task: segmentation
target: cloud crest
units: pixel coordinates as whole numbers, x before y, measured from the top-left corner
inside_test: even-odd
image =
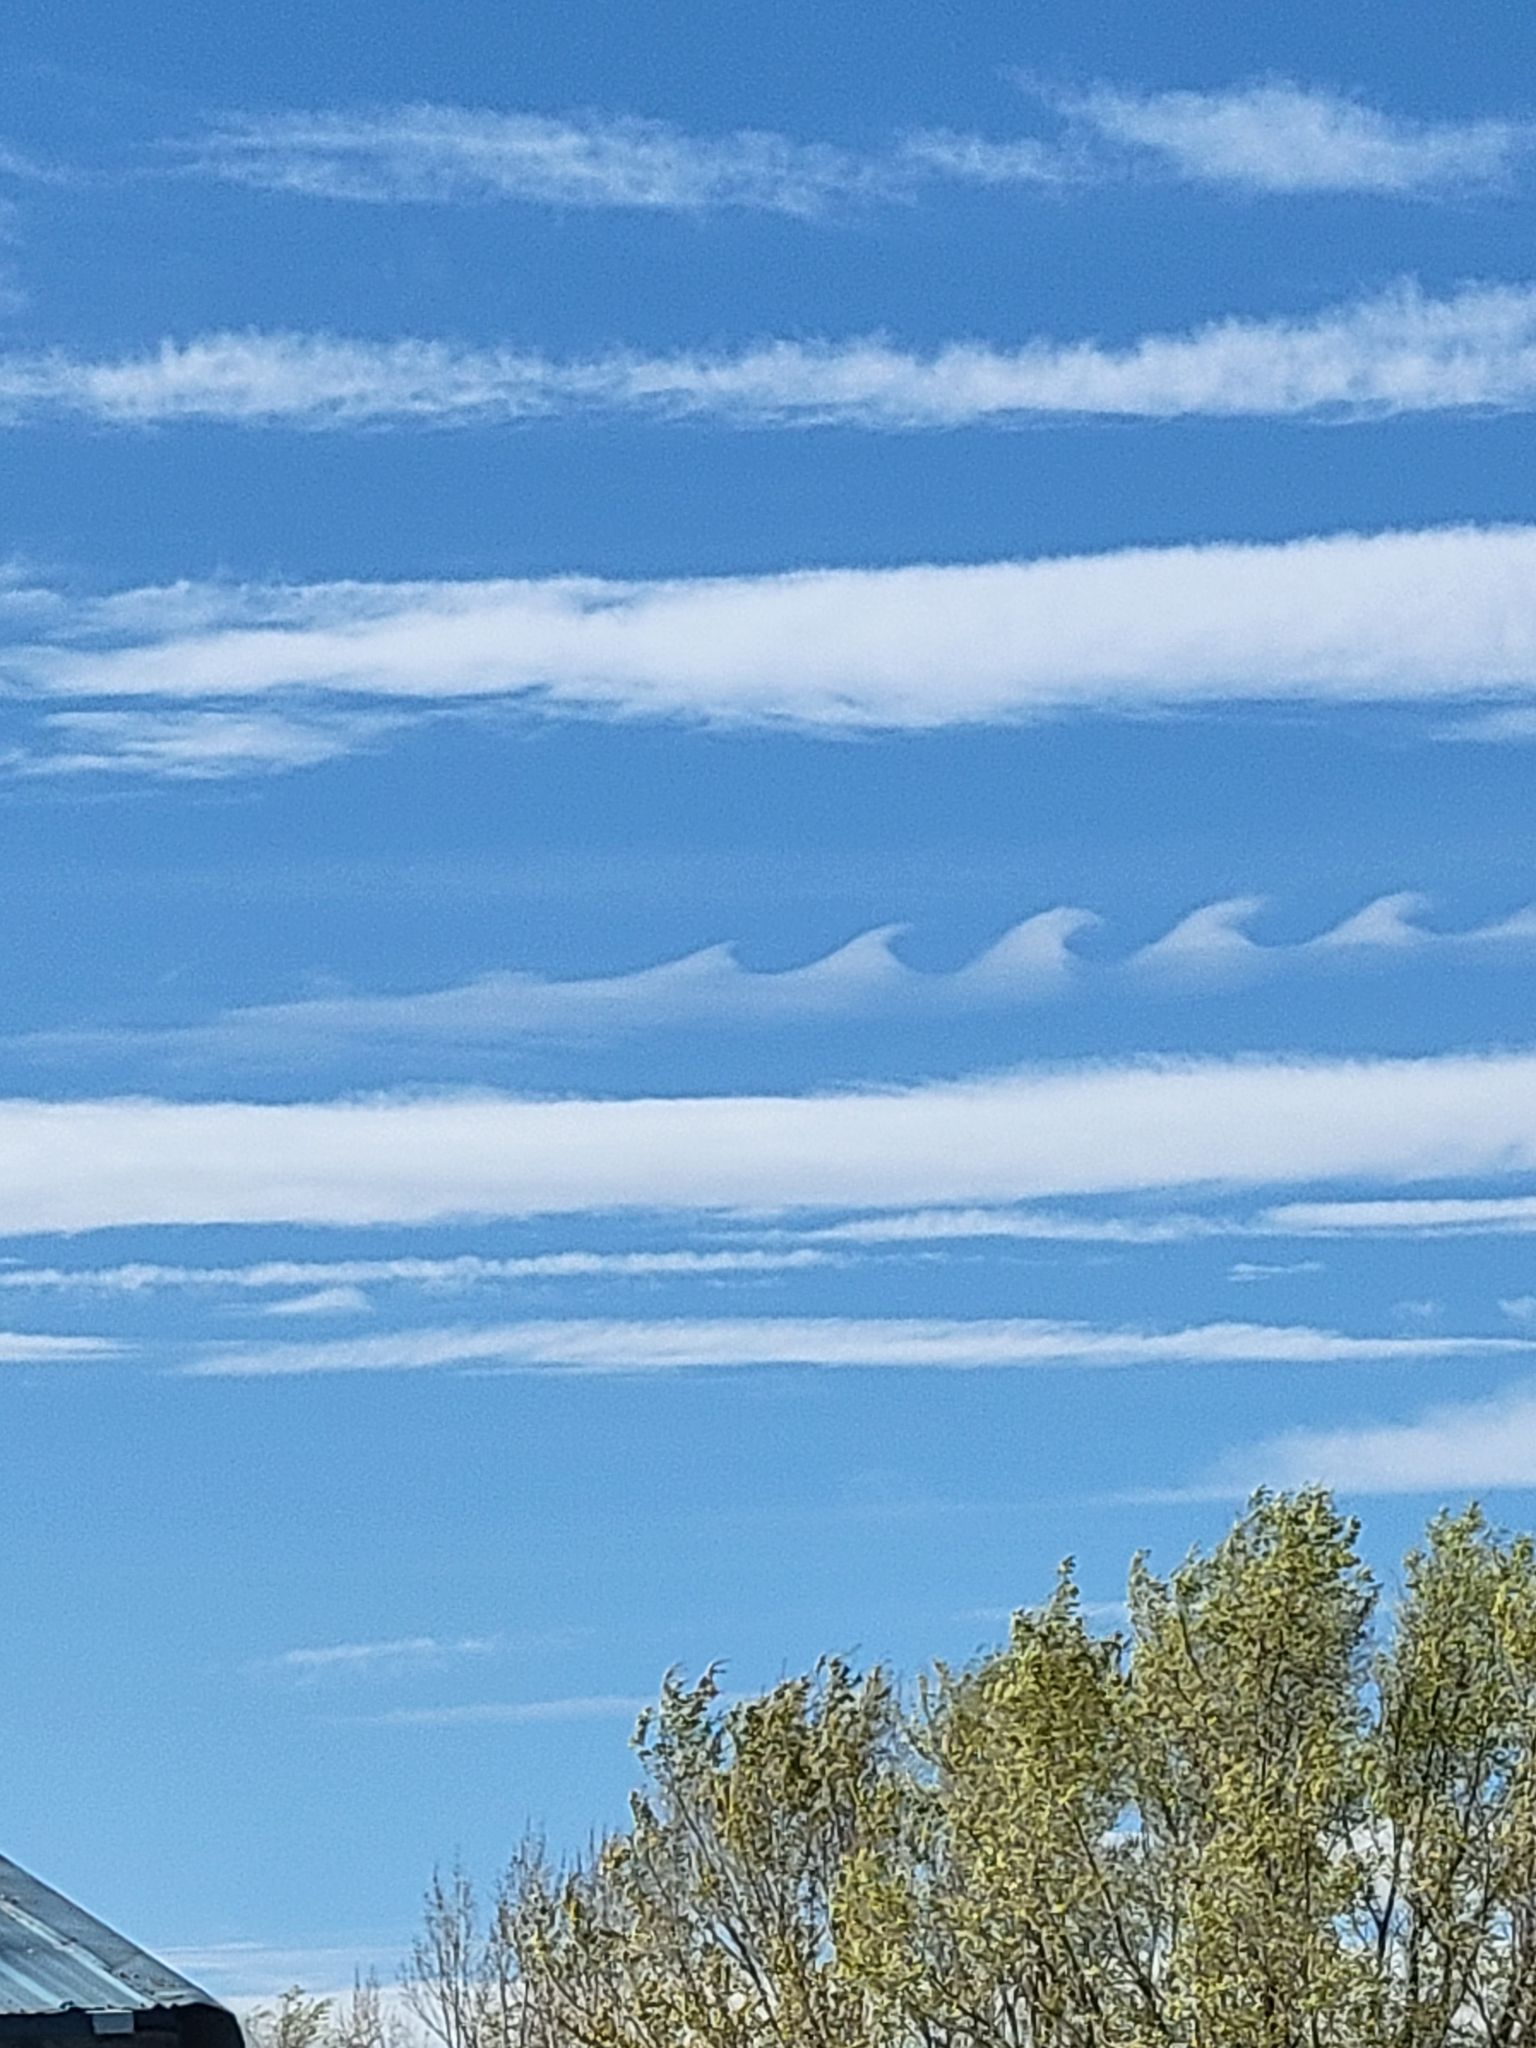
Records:
[[[1073,906],[1058,906],[1023,919],[964,965],[945,971],[912,968],[894,949],[906,927],[880,926],[801,966],[761,971],[743,965],[734,944],[717,945],[629,973],[560,979],[528,971],[499,970],[447,987],[399,994],[337,994],[235,1009],[203,1022],[136,1032],[61,1032],[12,1042],[40,1056],[101,1049],[231,1061],[331,1054],[343,1046],[407,1047],[502,1046],[520,1039],[590,1039],[636,1032],[736,1025],[747,1028],[795,1027],[841,1020],[977,1013],[1099,993],[1179,994],[1244,985],[1281,973],[1308,973],[1411,959],[1495,959],[1536,946],[1536,908],[1461,930],[1436,929],[1421,921],[1430,903],[1415,891],[1384,895],[1308,939],[1260,943],[1247,930],[1265,904],[1258,898],[1224,899],[1190,912],[1159,938],[1128,951],[1089,958],[1073,948],[1076,935],[1105,929],[1106,920]]]

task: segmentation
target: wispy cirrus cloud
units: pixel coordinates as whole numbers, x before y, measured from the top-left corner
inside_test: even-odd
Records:
[[[1413,196],[1506,183],[1531,155],[1533,125],[1523,118],[1427,118],[1389,112],[1339,89],[1274,79],[1203,90],[1144,88],[1111,83],[1065,89],[1020,80],[1050,116],[1045,134],[985,136],[943,126],[898,133],[881,146],[861,149],[753,130],[705,134],[653,119],[596,111],[565,114],[433,104],[229,114],[169,151],[189,171],[248,187],[315,198],[370,203],[510,203],[691,213],[740,208],[811,219],[866,200],[907,201],[939,182],[1049,190],[1159,173],[1249,193],[1339,192]]]
[[[168,1290],[221,1291],[263,1294],[300,1287],[354,1297],[335,1306],[355,1307],[364,1287],[399,1286],[450,1294],[507,1282],[609,1279],[718,1279],[803,1271],[832,1264],[836,1253],[808,1245],[780,1248],[747,1245],[713,1249],[669,1248],[634,1251],[561,1250],[496,1258],[473,1254],[337,1260],[267,1260],[238,1265],[178,1265],[143,1262],[105,1266],[46,1267],[0,1266],[0,1290],[29,1292],[81,1292],[130,1297]],[[292,1314],[294,1302],[279,1305]]]
[[[503,1645],[498,1637],[440,1637],[426,1634],[388,1639],[344,1642],[292,1648],[263,1660],[264,1668],[303,1677],[336,1674],[360,1674],[436,1665],[461,1657],[483,1657],[495,1654]]]
[[[375,700],[376,710],[503,700],[539,716],[669,719],[824,730],[918,730],[1084,713],[1119,714],[1253,702],[1389,703],[1464,707],[1536,695],[1536,528],[1458,528],[1249,544],[1207,543],[1044,560],[629,582],[591,578],[446,583],[194,584],[47,603],[33,590],[0,605],[0,671],[14,694],[55,711],[61,698],[167,709],[250,699]]]
[[[1198,1060],[1073,1067],[895,1089],[797,1095],[542,1100],[479,1094],[307,1102],[13,1099],[0,1104],[0,1233],[18,1236],[136,1224],[233,1223],[354,1224],[617,1211],[909,1210],[1223,1184],[1274,1187],[1340,1182],[1406,1183],[1536,1175],[1536,1055],[1526,1052],[1367,1060]]]
[[[649,1697],[636,1695],[581,1695],[528,1701],[485,1701],[430,1707],[398,1708],[366,1717],[370,1726],[405,1728],[463,1728],[479,1726],[530,1726],[613,1719],[633,1721],[653,1703]]]
[[[767,1317],[630,1321],[579,1319],[394,1331],[381,1335],[271,1346],[229,1345],[209,1350],[185,1370],[198,1377],[278,1377],[479,1367],[631,1372],[787,1366],[842,1368],[912,1368],[1130,1367],[1168,1364],[1335,1364],[1483,1358],[1530,1353],[1536,1340],[1503,1336],[1360,1336],[1313,1328],[1226,1322],[1170,1331],[1100,1327],[1035,1318],[951,1320]]]
[[[1409,282],[1369,298],[1304,316],[1227,318],[1184,332],[1150,334],[1123,345],[1039,337],[1012,348],[965,340],[924,354],[881,339],[764,342],[737,353],[648,356],[624,351],[582,360],[413,338],[370,340],[287,332],[216,333],[106,360],[57,351],[0,356],[0,420],[15,425],[63,417],[130,427],[191,421],[322,430],[505,425],[549,417],[623,412],[755,426],[836,424],[895,431],[1046,419],[1240,417],[1356,419],[1406,413],[1529,408],[1536,403],[1536,289],[1526,284],[1475,284],[1437,299]]]
[[[703,136],[658,120],[593,112],[564,116],[418,103],[381,108],[227,116],[179,152],[194,170],[246,186],[313,197],[379,203],[515,201],[564,207],[690,212],[723,207],[810,217],[836,202],[890,192],[897,166],[828,144],[748,129]]]
[[[1407,195],[1503,182],[1528,161],[1536,144],[1536,129],[1528,119],[1422,119],[1390,114],[1344,92],[1279,79],[1210,90],[1143,90],[1105,84],[1080,92],[1048,95],[1059,110],[1102,140],[1184,178],[1231,189],[1280,194],[1332,192]]]

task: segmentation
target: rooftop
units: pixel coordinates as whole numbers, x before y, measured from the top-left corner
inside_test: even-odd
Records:
[[[0,2038],[23,2036],[40,2039],[80,2033],[103,2035],[159,2034],[203,2048],[236,2048],[240,2037],[233,2018],[207,1993],[8,1860],[0,1856]]]

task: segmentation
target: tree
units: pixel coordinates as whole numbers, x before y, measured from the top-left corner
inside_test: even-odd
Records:
[[[330,2038],[334,2007],[332,1999],[311,1997],[300,1986],[293,1986],[281,1994],[274,2005],[255,2008],[247,2016],[244,2029],[253,2048],[327,2048]]]
[[[1356,1550],[1357,1530],[1321,1491],[1257,1497],[1221,1543],[1162,1578],[1133,1561],[1125,1630],[1105,1637],[1088,1627],[1068,1565],[1046,1605],[1015,1615],[1006,1644],[962,1668],[938,1667],[913,1691],[834,1659],[753,1699],[727,1700],[712,1672],[692,1686],[671,1678],[635,1738],[643,1780],[627,1824],[563,1870],[528,1848],[502,1878],[483,1929],[467,1879],[433,1880],[412,1989],[444,2048],[1532,2048],[1536,2041],[1536,1554],[1529,1539],[1499,1535],[1476,1509],[1432,1522],[1389,1618]]]

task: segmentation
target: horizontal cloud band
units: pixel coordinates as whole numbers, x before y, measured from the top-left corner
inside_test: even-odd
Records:
[[[831,423],[895,430],[1044,418],[1343,417],[1488,408],[1527,409],[1536,403],[1536,290],[1527,285],[1471,287],[1438,301],[1408,285],[1378,297],[1299,318],[1231,318],[1189,332],[1147,335],[1123,347],[1037,339],[1012,350],[963,341],[923,356],[874,338],[810,344],[778,340],[728,355],[617,353],[585,360],[562,360],[508,349],[463,347],[415,338],[377,342],[298,332],[215,333],[139,355],[96,361],[58,353],[0,356],[0,420],[12,424],[74,417],[123,425],[192,421],[307,427],[502,425],[550,416],[621,411],[762,425]]]
[[[1167,175],[1240,191],[1413,193],[1496,184],[1508,178],[1531,152],[1530,123],[1516,120],[1424,121],[1393,115],[1340,93],[1274,79],[1225,89],[1147,92],[1104,84],[1079,92],[1030,88],[1065,124],[1061,136],[1016,135],[1000,140],[942,130],[908,132],[874,155],[763,132],[690,133],[661,122],[591,112],[579,117],[444,104],[236,115],[213,127],[191,146],[191,164],[206,174],[260,189],[379,204],[514,201],[561,206],[687,211],[745,207],[808,218],[856,199],[912,197],[925,179],[950,178],[993,187],[1095,182],[1108,177]]]
[[[1165,1332],[1104,1328],[1032,1318],[950,1319],[757,1318],[606,1321],[578,1318],[452,1329],[411,1330],[307,1344],[227,1347],[210,1352],[188,1369],[198,1377],[262,1377],[477,1366],[619,1371],[775,1366],[986,1369],[1039,1366],[1120,1367],[1166,1364],[1344,1364],[1529,1354],[1536,1342],[1519,1338],[1350,1336],[1327,1330],[1230,1322]]]
[[[1536,692],[1536,527],[1331,536],[1285,543],[1192,545],[1033,561],[636,582],[591,579],[295,586],[184,585],[83,602],[20,586],[0,591],[0,675],[33,698],[223,700],[287,692],[443,703],[506,697],[547,714],[677,718],[829,728],[923,728],[1019,720],[1066,710],[1130,710],[1238,700],[1473,701]]]
[[[492,1095],[289,1104],[14,1100],[0,1104],[0,1232],[13,1235],[137,1224],[226,1223],[361,1224],[619,1210],[872,1209],[1209,1185],[1289,1186],[1358,1180],[1391,1183],[1536,1173],[1536,1053],[1346,1062],[1237,1061],[1068,1069],[888,1091],[806,1096],[537,1101]]]

